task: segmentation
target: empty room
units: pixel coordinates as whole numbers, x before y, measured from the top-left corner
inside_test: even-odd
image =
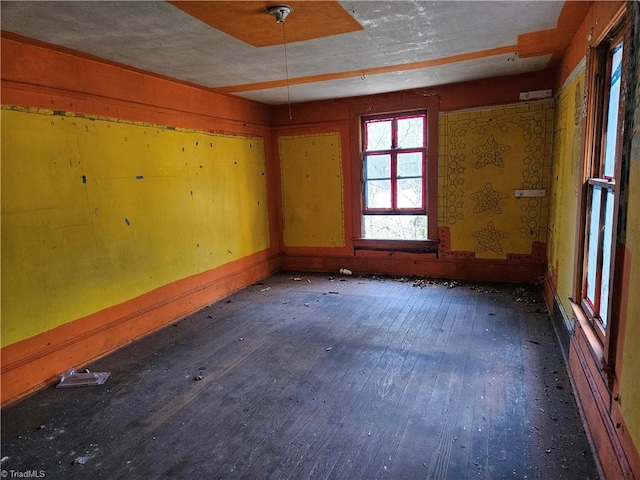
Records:
[[[1,1],[1,474],[3,478],[296,479],[640,479],[640,4],[636,1],[57,1]]]

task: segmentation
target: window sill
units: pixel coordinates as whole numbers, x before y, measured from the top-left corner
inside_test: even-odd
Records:
[[[596,361],[600,369],[606,371],[606,363],[604,355],[604,351],[599,339],[595,332],[593,330],[581,306],[573,301],[572,299],[569,299],[573,313],[578,322],[578,326],[582,331],[589,345],[592,355]]]
[[[387,251],[416,253],[437,253],[438,251],[439,240],[389,240],[367,239],[360,238],[352,240],[356,251],[361,250]]]

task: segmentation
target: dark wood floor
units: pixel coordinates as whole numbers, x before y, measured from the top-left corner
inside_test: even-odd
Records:
[[[88,366],[93,371],[112,371],[105,386],[59,390],[49,388],[2,412],[2,470],[44,470],[47,479],[213,479],[217,478],[278,479],[472,479],[597,479],[598,475],[549,318],[543,311],[538,293],[508,285],[425,283],[415,287],[412,280],[312,275],[280,274],[272,277]]]

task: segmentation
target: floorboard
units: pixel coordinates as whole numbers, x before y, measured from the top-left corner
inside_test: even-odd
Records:
[[[50,387],[2,411],[2,470],[18,472],[42,470],[47,478],[74,479],[98,478],[211,479],[594,479],[598,476],[552,326],[536,289],[513,286],[367,277],[281,273],[270,277],[86,367],[94,371],[111,371],[111,376],[104,386],[59,390]]]

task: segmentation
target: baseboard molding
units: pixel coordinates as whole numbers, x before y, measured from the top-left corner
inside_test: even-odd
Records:
[[[600,379],[594,376],[588,364],[589,358],[578,344],[572,339],[569,360],[569,372],[574,389],[575,395],[581,410],[586,429],[588,433],[604,479],[619,479],[632,480],[636,478],[632,471],[610,416],[606,400],[600,395],[596,384]]]
[[[574,327],[574,323],[571,317],[568,316],[559,298],[554,285],[547,271],[544,279],[543,286],[543,295],[546,306],[550,316],[555,333],[560,345],[564,360],[567,366],[569,362],[569,356],[570,342]]]
[[[228,295],[268,276],[280,269],[280,257],[265,251],[250,256],[204,273],[174,282],[118,305],[66,324],[28,339],[2,348],[1,389],[1,404],[5,406],[15,402],[35,391],[57,381],[61,373],[71,368],[81,367],[154,331],[164,327]]]
[[[462,258],[437,258],[434,253],[425,254],[398,252],[358,251],[356,255],[342,255],[328,256],[308,254],[297,254],[285,253],[282,259],[282,269],[294,271],[338,272],[340,268],[347,268],[355,273],[442,278],[467,281],[488,281],[515,283],[537,283],[544,273],[544,264],[540,262],[528,261],[476,259]]]
[[[560,344],[574,393],[591,446],[603,479],[617,479],[631,480],[639,478],[633,468],[634,462],[629,461],[628,456],[637,457],[637,452],[626,452],[610,414],[611,397],[603,394],[606,390],[603,380],[594,369],[592,356],[582,338],[584,334],[572,318],[568,316],[560,301],[552,279],[547,271],[543,285],[544,298],[557,337]],[[625,426],[621,425],[618,430],[623,431]]]

